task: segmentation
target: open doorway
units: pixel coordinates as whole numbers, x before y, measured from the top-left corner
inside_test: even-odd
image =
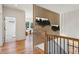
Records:
[[[26,35],[34,33],[33,32],[33,20],[31,18],[27,18],[26,23]]]
[[[8,42],[15,41],[16,35],[16,18],[14,17],[5,17],[5,42]]]

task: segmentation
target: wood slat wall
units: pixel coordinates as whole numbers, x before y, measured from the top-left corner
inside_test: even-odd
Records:
[[[46,9],[38,6],[37,5],[33,5],[33,13],[34,25],[34,31],[36,29],[38,32],[41,28],[41,34],[42,33],[44,33],[44,31],[42,31],[43,30],[47,31],[49,33],[55,34],[59,34],[59,31],[57,32],[52,31],[50,26],[49,26],[42,28],[39,26],[35,24],[35,18],[37,17],[48,18],[50,20],[51,24],[54,24],[59,25],[60,21],[59,18],[59,14]],[[38,44],[40,41],[40,43],[44,41],[44,39],[41,39],[42,37],[45,38],[45,36],[39,34],[38,36],[41,38],[34,39],[34,45]],[[40,29],[39,30],[39,28],[40,28]],[[34,37],[35,37],[35,36],[34,35]]]

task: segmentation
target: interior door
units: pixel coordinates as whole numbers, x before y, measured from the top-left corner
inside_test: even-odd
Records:
[[[14,17],[5,17],[5,42],[15,41],[16,35],[16,18]]]

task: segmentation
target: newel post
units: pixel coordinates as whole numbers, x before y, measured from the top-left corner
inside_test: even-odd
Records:
[[[47,31],[45,31],[45,35],[44,46],[44,53],[47,54],[48,54],[48,40]]]

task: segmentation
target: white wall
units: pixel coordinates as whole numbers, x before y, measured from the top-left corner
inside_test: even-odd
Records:
[[[2,5],[0,5],[0,46],[2,46],[3,41],[2,40],[3,36],[1,35],[3,34],[2,29],[2,22],[3,24],[2,17]]]
[[[5,7],[3,7],[3,13],[4,11],[3,15],[4,13],[4,17],[7,16],[11,16],[16,18],[16,38],[17,40],[21,39],[19,40],[25,39],[25,12],[21,10],[13,8]]]
[[[30,21],[28,20],[29,18],[32,23],[33,19],[33,4],[24,5],[26,6],[25,9],[26,7],[25,12],[26,20],[24,21]],[[31,21],[31,19],[32,19],[32,20]]]
[[[60,22],[61,30],[60,31],[61,35],[64,35],[76,38],[79,38],[79,10],[77,10],[75,11],[66,13],[62,14],[61,13],[61,18]]]
[[[30,5],[25,5],[30,7],[26,7],[25,14],[26,18],[25,21],[28,22],[33,22],[33,4],[28,4]]]

